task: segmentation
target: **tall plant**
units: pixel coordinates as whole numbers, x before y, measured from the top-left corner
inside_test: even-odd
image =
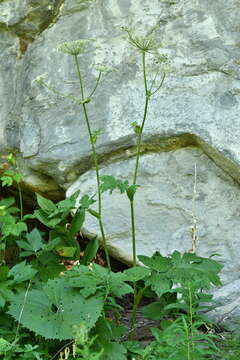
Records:
[[[79,57],[84,54],[86,46],[87,40],[77,40],[75,41],[62,43],[58,48],[59,51],[73,56],[75,67],[77,77],[79,82],[80,96],[80,100],[74,98],[74,97],[63,94],[51,87],[46,84],[40,76],[37,81],[47,87],[51,91],[52,91],[58,95],[69,98],[81,106],[83,111],[85,122],[87,129],[89,137],[89,141],[91,146],[92,154],[96,175],[97,188],[98,206],[98,212],[94,212],[92,213],[98,220],[104,249],[108,268],[111,269],[110,258],[108,250],[107,245],[106,237],[102,220],[102,199],[100,179],[98,158],[97,154],[96,147],[97,138],[100,133],[99,129],[98,131],[93,131],[90,121],[87,109],[87,105],[91,102],[93,96],[99,84],[103,70],[100,66],[98,77],[97,76],[96,83],[92,91],[86,97],[85,92],[85,88],[82,74],[81,63]]]
[[[148,80],[147,68],[146,61],[146,55],[149,54],[156,56],[156,52],[157,46],[156,42],[153,36],[143,37],[136,36],[127,28],[125,28],[126,33],[127,32],[130,43],[139,51],[141,55],[144,87],[145,102],[143,116],[140,124],[136,123],[137,122],[132,123],[133,128],[136,135],[136,159],[135,166],[132,183],[136,191],[137,179],[139,168],[140,152],[141,154],[142,137],[144,126],[146,121],[151,97],[157,93],[161,88],[165,79],[166,73],[163,71],[161,80],[159,86],[156,85],[156,81],[160,71],[161,67],[157,69],[154,76],[152,80]],[[136,266],[137,259],[136,252],[136,240],[135,217],[135,207],[134,203],[135,195],[135,191],[132,192],[132,196],[128,196],[130,201],[131,215],[132,241],[133,262],[133,266]],[[167,57],[163,56],[157,56],[157,61],[159,65],[167,62]]]

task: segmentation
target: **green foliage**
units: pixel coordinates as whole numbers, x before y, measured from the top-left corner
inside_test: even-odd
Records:
[[[140,261],[151,270],[151,274],[145,281],[146,287],[150,287],[160,299],[158,301],[143,308],[143,314],[150,319],[160,319],[164,312],[169,310],[182,311],[188,311],[190,305],[191,309],[195,317],[205,307],[199,303],[205,304],[209,308],[212,296],[203,293],[203,290],[208,290],[212,286],[221,284],[219,274],[222,266],[212,259],[205,258],[196,256],[195,254],[185,253],[182,255],[176,250],[170,257],[163,257],[158,251],[151,257],[143,256],[139,256]],[[181,295],[177,300],[176,293]]]
[[[59,339],[61,340],[73,338],[73,326],[85,321],[87,329],[91,329],[100,315],[104,304],[104,298],[99,294],[95,294],[98,296],[91,296],[86,299],[77,289],[71,287],[64,277],[56,279],[50,280],[40,289],[34,289],[30,290],[24,302],[25,292],[20,290],[16,295],[10,305],[8,313],[21,323],[23,326],[48,339]],[[22,312],[23,303],[25,304]]]
[[[6,170],[3,176],[1,176],[2,185],[3,187],[6,186],[8,187],[13,185],[15,183],[19,184],[21,181],[22,177],[20,173],[14,170]]]
[[[6,302],[12,301],[14,298],[14,294],[13,289],[16,289],[17,286],[22,284],[24,282],[33,279],[37,272],[35,269],[33,269],[31,265],[27,265],[25,261],[15,265],[10,270],[8,266],[1,266],[0,269],[0,308],[5,306]]]
[[[0,222],[1,236],[2,240],[6,239],[7,238],[13,238],[20,236],[22,233],[27,231],[27,226],[23,221],[19,221],[18,217],[13,214],[19,213],[19,209],[13,206],[11,206],[15,203],[15,199],[12,197],[9,198],[7,198],[0,200]]]
[[[237,333],[229,333],[225,332],[222,336],[218,338],[217,346],[219,347],[220,351],[220,359],[225,360],[238,360],[240,357],[240,336],[239,332]]]
[[[129,184],[128,180],[124,181],[117,179],[112,176],[106,175],[102,176],[101,177],[101,192],[109,191],[112,194],[113,191],[117,189],[119,190],[121,194],[125,192],[126,192],[127,196],[128,196],[129,200],[133,200],[134,196],[139,185],[134,184],[130,185]]]
[[[33,217],[51,229],[50,234],[50,243],[56,250],[60,256],[79,259],[80,253],[80,249],[79,244],[75,237],[76,233],[80,231],[85,219],[85,211],[93,211],[89,208],[95,201],[93,198],[85,195],[80,199],[78,207],[76,203],[79,194],[79,190],[70,197],[55,204],[50,200],[43,197],[37,194],[37,202],[40,208],[40,209],[34,211]],[[69,222],[69,218],[73,209],[76,209],[70,227],[67,225]],[[43,251],[47,249],[44,247]]]

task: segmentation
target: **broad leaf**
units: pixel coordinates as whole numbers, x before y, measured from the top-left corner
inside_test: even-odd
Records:
[[[16,320],[20,320],[21,324],[37,334],[49,339],[54,339],[65,340],[74,338],[73,326],[78,324],[84,322],[89,330],[94,326],[102,311],[104,300],[101,295],[92,297],[85,299],[77,290],[70,287],[68,285],[64,278],[49,280],[43,288],[42,290],[33,290],[29,291],[28,295],[25,299],[25,305],[24,310],[20,316],[25,293],[21,292],[15,296],[14,300],[11,304],[8,313],[13,316]]]
[[[26,265],[26,261],[24,261],[22,262],[17,264],[9,271],[8,276],[9,277],[13,276],[14,280],[16,283],[20,283],[25,281],[30,280],[36,275],[37,271],[34,269],[33,269],[31,265]]]
[[[126,275],[126,279],[129,281],[136,282],[150,276],[151,275],[151,271],[147,268],[142,266],[138,266],[136,267],[135,267],[125,270],[124,273]]]
[[[152,257],[145,256],[143,255],[139,255],[138,258],[143,264],[147,266],[151,269],[155,270],[159,272],[167,272],[171,267],[171,259],[167,257],[163,257],[159,252],[155,252]]]
[[[45,198],[38,194],[36,194],[37,196],[37,202],[39,206],[44,212],[49,213],[50,213],[56,210],[56,205],[50,200]]]

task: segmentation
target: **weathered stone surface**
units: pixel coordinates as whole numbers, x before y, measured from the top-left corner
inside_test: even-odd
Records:
[[[96,74],[90,63],[106,63],[117,70],[104,78],[94,100],[88,106],[90,119],[93,129],[104,129],[96,145],[100,161],[106,171],[121,175],[131,176],[134,135],[130,124],[142,118],[144,102],[141,63],[139,54],[132,49],[120,27],[129,25],[141,33],[148,33],[154,28],[161,52],[168,55],[177,73],[168,75],[160,93],[152,99],[143,138],[144,143],[139,182],[144,186],[137,193],[147,202],[140,204],[139,233],[146,234],[141,239],[143,246],[149,237],[150,227],[159,226],[159,242],[162,251],[169,252],[173,241],[174,247],[185,250],[190,247],[190,232],[191,178],[184,175],[188,166],[193,172],[195,157],[203,170],[199,169],[199,187],[204,189],[205,199],[198,198],[200,249],[205,254],[221,250],[225,266],[223,275],[224,285],[237,280],[237,265],[236,252],[238,241],[238,219],[237,200],[230,200],[232,193],[238,199],[238,186],[223,171],[240,183],[239,113],[240,69],[239,25],[240,9],[238,0],[138,0],[113,0],[109,1],[93,0],[38,0],[0,0],[0,104],[0,152],[11,150],[18,152],[19,166],[25,176],[25,182],[33,189],[38,189],[49,195],[60,193],[59,186],[65,191],[80,175],[79,183],[85,192],[92,186],[87,180],[92,164],[87,131],[80,108],[36,85],[33,80],[41,74],[47,74],[48,84],[74,96],[79,96],[79,88],[73,65],[73,59],[56,51],[57,44],[63,41],[81,38],[92,38],[97,39],[81,63],[84,72],[87,92],[93,88]],[[114,203],[108,205],[118,221],[106,224],[109,235],[114,234],[113,245],[119,244],[118,253],[129,257],[129,246],[128,210],[122,197],[114,194]],[[175,185],[170,186],[172,180],[185,189],[181,196],[172,196],[178,191]],[[156,250],[156,242],[148,242],[148,253]],[[191,145],[200,149],[193,151],[181,149]],[[154,190],[166,188],[159,198]],[[154,211],[155,207],[161,210],[163,221]],[[162,225],[169,217],[173,220],[166,228]],[[120,204],[124,205],[121,211],[110,208]],[[204,184],[215,194],[212,199]],[[222,170],[217,169],[209,158],[213,160]],[[94,226],[89,223],[89,230],[95,231]],[[179,166],[181,155],[183,165]],[[202,149],[206,155],[200,155]],[[234,294],[232,302],[237,298]]]
[[[80,109],[76,106],[51,94],[47,89],[36,87],[31,80],[44,73],[48,75],[48,83],[64,92],[78,96],[79,90],[71,57],[58,53],[55,48],[59,42],[81,38],[96,38],[95,44],[102,47],[93,48],[81,62],[89,80],[86,83],[88,89],[93,87],[95,72],[90,68],[90,63],[104,62],[115,67],[117,71],[107,76],[103,81],[97,96],[89,106],[90,118],[94,129],[103,128],[104,135],[99,138],[98,151],[103,162],[116,151],[119,158],[124,157],[124,148],[129,148],[135,143],[130,122],[141,119],[143,107],[143,88],[139,54],[130,47],[121,29],[121,25],[130,25],[146,33],[155,27],[157,38],[162,45],[161,51],[168,54],[177,70],[175,76],[168,76],[161,93],[152,100],[144,137],[144,142],[154,146],[164,139],[184,134],[194,134],[197,140],[205,146],[204,151],[235,178],[239,180],[239,128],[238,124],[239,112],[239,66],[240,50],[238,46],[238,31],[236,27],[239,11],[237,0],[230,0],[227,5],[221,0],[216,1],[209,5],[209,1],[185,1],[181,0],[173,2],[155,0],[150,3],[143,1],[137,2],[113,1],[105,4],[100,1],[89,1],[67,2],[62,7],[56,23],[43,32],[28,49],[24,57],[22,67],[24,71],[21,116],[18,122],[21,134],[20,150],[28,166],[51,177],[65,188],[92,164],[89,160],[89,148],[87,132]]]
[[[57,15],[60,7],[64,0],[0,0],[0,29],[2,29],[12,33],[26,40],[32,40],[47,27],[54,22]]]
[[[192,248],[191,230],[195,217],[197,221],[198,248],[196,253],[201,256],[209,256],[213,254],[220,254],[217,258],[224,266],[222,273],[222,281],[224,286],[216,290],[216,298],[219,302],[219,306],[212,315],[219,320],[224,320],[224,325],[229,325],[232,329],[240,319],[239,307],[235,306],[240,297],[239,276],[240,267],[238,253],[240,224],[239,219],[240,205],[240,196],[239,185],[229,176],[215,165],[199,148],[190,147],[168,152],[150,153],[142,156],[140,162],[139,177],[137,183],[141,186],[138,190],[136,196],[136,222],[137,254],[144,254],[151,255],[156,249],[164,255],[171,254],[175,249],[184,252]],[[112,194],[103,193],[103,219],[111,253],[126,262],[131,263],[132,255],[130,214],[129,199],[117,191]],[[101,169],[101,174],[110,175],[131,182],[134,166],[134,159],[113,163]],[[81,176],[67,191],[67,195],[69,195],[81,188],[82,194],[93,194],[96,190],[94,172],[90,171]],[[88,214],[85,225],[86,233],[100,235],[98,224],[96,218]],[[196,182],[196,195],[194,195],[194,186]],[[195,164],[197,169],[195,183]]]

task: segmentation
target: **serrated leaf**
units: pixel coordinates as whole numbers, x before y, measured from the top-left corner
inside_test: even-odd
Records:
[[[102,359],[107,360],[127,360],[127,351],[125,347],[121,344],[119,344],[115,342],[105,342],[107,343],[102,343],[104,351],[102,357]]]
[[[35,252],[43,248],[44,244],[42,240],[42,237],[40,231],[36,228],[34,228],[30,233],[26,234],[26,237],[29,243],[30,245],[31,243],[32,248]]]
[[[5,176],[5,175],[1,177],[2,184],[3,188],[5,186],[12,186],[13,184],[13,178],[9,176]]]
[[[48,339],[54,339],[65,340],[74,338],[73,326],[78,324],[84,322],[89,331],[94,326],[102,311],[104,300],[100,295],[86,299],[75,289],[69,287],[64,278],[50,280],[44,285],[42,290],[30,290],[26,299],[24,310],[20,316],[21,311],[24,298],[24,291],[16,295],[14,300],[11,304],[8,313],[13,316],[16,320],[20,320],[21,325]]]
[[[160,297],[171,289],[172,285],[172,281],[167,278],[165,274],[161,273],[154,272],[148,280],[147,278],[146,285],[150,285],[152,290],[156,293],[158,297]]]
[[[129,184],[127,180],[125,181],[123,181],[119,179],[114,178],[113,176],[105,175],[100,177],[101,183],[101,192],[110,191],[111,194],[115,189],[117,189],[121,192],[119,193],[124,193],[127,189],[129,186]]]
[[[47,281],[48,279],[52,279],[58,276],[62,272],[66,270],[64,265],[60,264],[59,261],[59,257],[51,252],[44,252],[43,254],[38,257],[38,261],[35,265],[34,263],[34,268],[38,271],[42,281]]]
[[[22,262],[17,264],[12,268],[11,269],[8,274],[8,277],[13,276],[14,280],[16,283],[20,283],[25,281],[30,280],[36,275],[37,271],[34,269],[33,269],[31,265],[26,265],[26,261],[24,261]]]
[[[126,279],[125,274],[120,272],[119,273],[115,273],[111,272],[109,275],[109,279],[110,293],[111,294],[118,297],[121,297],[127,294],[132,293],[133,293],[133,291],[132,287],[128,284],[124,282]]]
[[[136,267],[135,267],[125,270],[124,273],[126,275],[126,279],[129,281],[136,282],[149,276],[150,276],[151,272],[148,268],[138,266]]]
[[[27,231],[27,225],[23,222],[19,222],[11,224],[6,224],[4,225],[2,230],[4,237],[6,237],[10,235],[14,236],[18,236],[23,232]]]
[[[159,252],[155,252],[152,257],[145,256],[143,255],[139,255],[138,258],[143,264],[147,266],[151,269],[155,270],[159,272],[167,272],[171,267],[171,259],[167,257],[163,257]]]

